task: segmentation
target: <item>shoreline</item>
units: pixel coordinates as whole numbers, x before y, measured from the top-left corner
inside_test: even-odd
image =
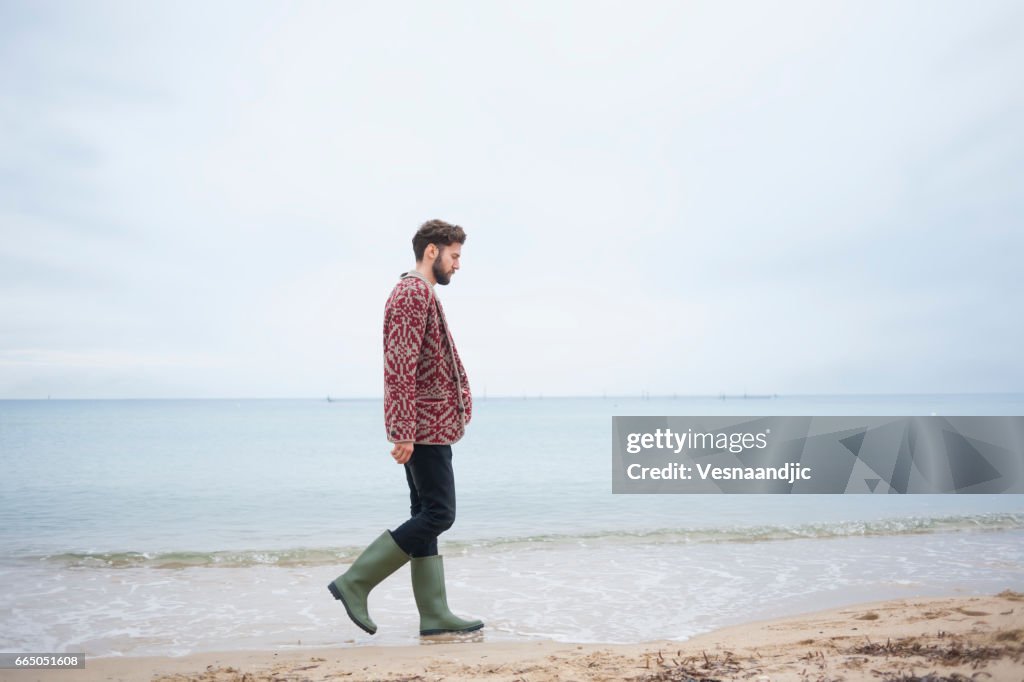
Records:
[[[630,644],[576,644],[548,640],[487,642],[486,629],[473,636],[424,638],[419,645],[308,648],[288,650],[246,650],[196,653],[183,656],[104,657],[87,660],[84,671],[3,670],[0,680],[152,680],[156,682],[256,682],[275,680],[454,680],[491,680],[495,682],[577,680],[734,680],[898,680],[933,674],[936,681],[980,674],[985,680],[1024,679],[1024,593],[1005,590],[996,595],[907,598],[872,602],[725,627],[682,641],[660,640]]]

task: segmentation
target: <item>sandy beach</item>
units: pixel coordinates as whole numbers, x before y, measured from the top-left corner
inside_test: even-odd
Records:
[[[421,646],[373,646],[275,651],[247,651],[200,653],[182,657],[130,657],[89,659],[83,671],[4,671],[4,680],[59,680],[184,682],[317,681],[323,680],[452,681],[675,680],[772,680],[889,680],[938,682],[948,680],[1024,680],[1024,594],[1007,590],[995,595],[891,600],[870,603],[720,629],[682,642],[665,640],[623,645],[575,644],[556,642],[486,642],[486,634],[468,635],[465,639],[423,638]]]

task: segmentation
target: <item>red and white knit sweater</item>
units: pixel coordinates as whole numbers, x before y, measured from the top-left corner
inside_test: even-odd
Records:
[[[427,279],[414,270],[403,274],[386,303],[384,319],[384,401],[385,423],[389,442],[411,441],[427,444],[451,444],[460,440],[471,418],[472,400],[467,374],[458,355],[439,300]]]

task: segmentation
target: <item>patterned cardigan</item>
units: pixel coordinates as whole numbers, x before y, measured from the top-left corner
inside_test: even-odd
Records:
[[[462,364],[444,316],[443,310],[430,282],[414,269],[402,275],[386,303],[384,319],[384,406],[386,431],[390,442],[412,441],[427,444],[451,444],[460,440],[471,418],[472,400],[467,374]]]

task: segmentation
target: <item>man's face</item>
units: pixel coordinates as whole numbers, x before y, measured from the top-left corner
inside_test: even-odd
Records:
[[[449,284],[452,276],[456,270],[460,267],[459,263],[461,254],[461,245],[457,242],[447,246],[439,245],[436,247],[440,249],[438,257],[434,261],[432,267],[432,272],[438,284],[445,285]]]

